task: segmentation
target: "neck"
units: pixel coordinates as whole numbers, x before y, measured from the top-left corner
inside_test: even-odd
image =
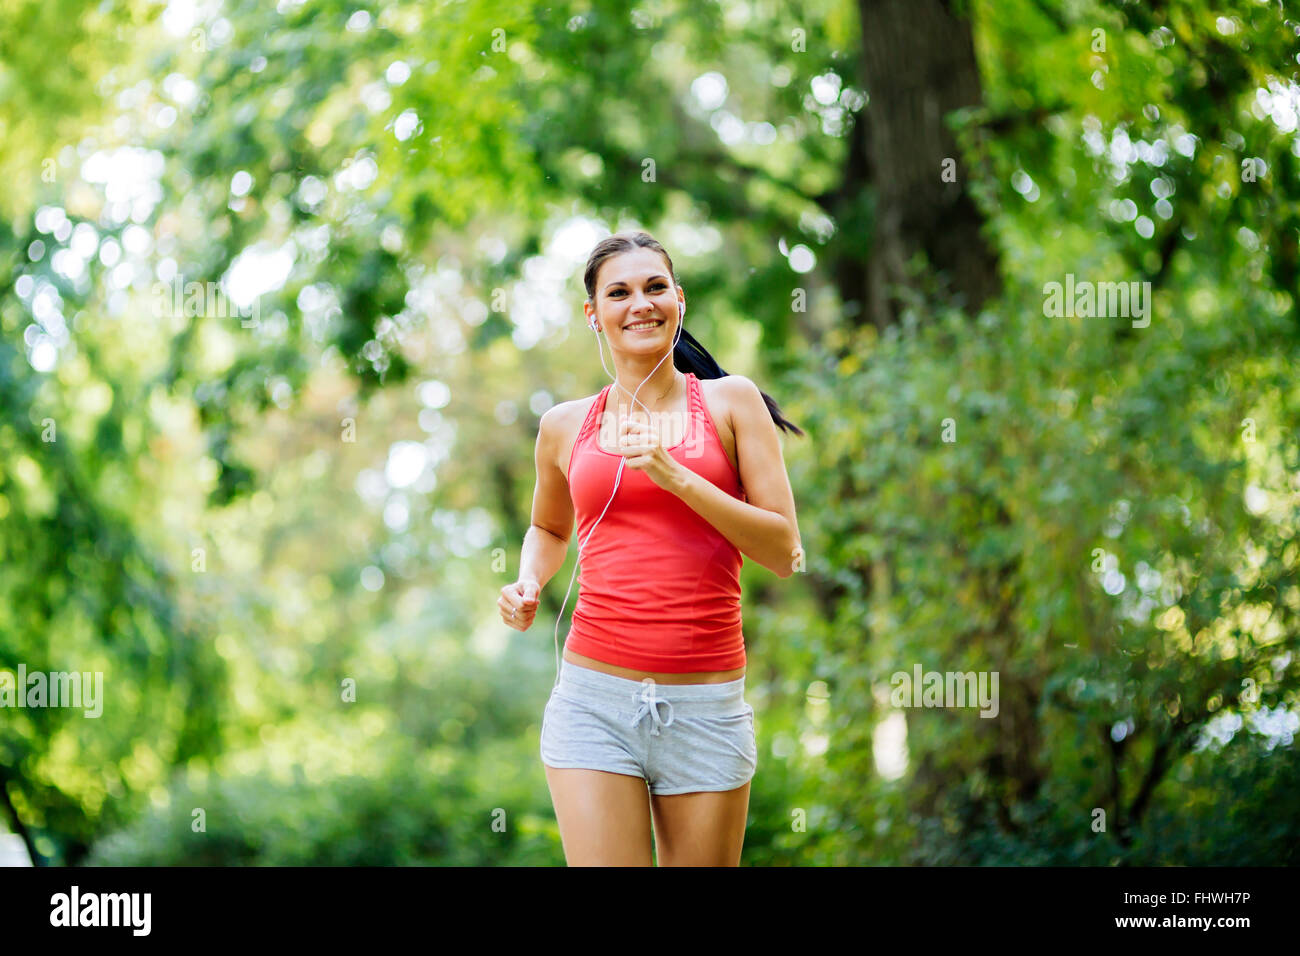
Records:
[[[645,357],[635,356],[616,361],[617,377],[614,392],[619,406],[630,406],[641,411],[643,405],[651,411],[659,410],[667,403],[671,403],[680,381],[684,381],[685,374],[677,370],[673,364],[671,356],[655,369],[660,357]],[[634,392],[637,398],[635,404],[632,399]]]

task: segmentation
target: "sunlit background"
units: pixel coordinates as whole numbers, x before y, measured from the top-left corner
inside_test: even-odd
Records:
[[[559,614],[577,548],[546,588],[535,626],[523,634],[500,623],[496,594],[515,578],[530,511],[538,418],[555,403],[592,394],[608,381],[582,315],[582,267],[610,231],[646,228],[665,245],[692,303],[690,329],[729,372],[751,376],[808,436],[781,436],[809,565],[785,581],[747,559],[742,575],[748,675],[759,743],[744,864],[1294,864],[1300,837],[1297,679],[1300,278],[1300,21],[1274,3],[977,2],[956,21],[937,4],[583,3],[0,1],[0,670],[102,672],[103,716],[68,708],[0,707],[0,864],[325,864],[558,865],[564,860],[538,751],[539,723],[578,589]],[[1042,287],[1069,274],[1096,282],[1151,282],[1150,326],[1114,316],[1048,317]],[[924,671],[1000,674],[1000,713],[990,720],[963,706],[899,707],[892,677]],[[911,72],[916,43],[953,69]]]

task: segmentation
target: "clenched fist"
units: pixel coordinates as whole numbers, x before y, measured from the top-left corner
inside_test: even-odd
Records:
[[[503,621],[510,626],[525,632],[533,623],[539,603],[540,586],[535,579],[523,579],[502,588],[498,603]]]

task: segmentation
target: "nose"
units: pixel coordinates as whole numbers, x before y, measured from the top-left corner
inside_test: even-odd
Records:
[[[634,315],[639,315],[651,309],[652,305],[650,299],[642,292],[638,291],[633,293],[629,310]]]

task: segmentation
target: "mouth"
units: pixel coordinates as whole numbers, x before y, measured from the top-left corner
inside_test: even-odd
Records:
[[[655,329],[664,324],[664,320],[655,320],[653,321],[635,323],[624,327],[624,331],[629,332],[647,332]]]

